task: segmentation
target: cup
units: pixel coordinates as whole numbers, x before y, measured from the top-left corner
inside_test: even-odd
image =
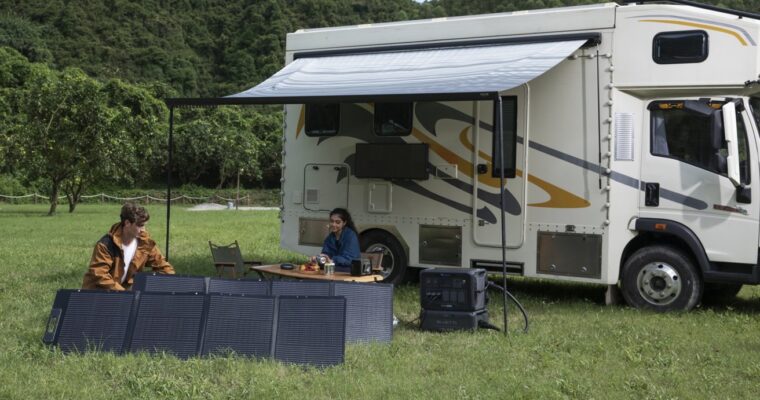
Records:
[[[362,259],[361,260],[361,275],[371,275],[372,273],[372,268],[370,259],[364,258]]]
[[[361,261],[359,260],[353,260],[351,265],[351,269],[350,274],[353,276],[361,276],[362,274],[362,268]]]
[[[335,269],[335,265],[333,262],[329,262],[325,264],[325,275],[334,275]]]

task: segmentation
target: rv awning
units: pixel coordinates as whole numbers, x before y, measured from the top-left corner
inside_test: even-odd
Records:
[[[585,39],[531,43],[468,46],[339,55],[299,57],[259,85],[242,92],[218,99],[171,99],[166,102],[170,105],[227,104],[299,104],[315,102],[354,102],[416,100],[445,100],[492,99],[499,92],[511,89],[536,78],[556,65],[586,43]]]

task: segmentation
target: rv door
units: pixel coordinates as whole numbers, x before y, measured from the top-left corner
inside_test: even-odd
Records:
[[[501,247],[501,221],[499,183],[499,168],[504,167],[505,187],[506,247],[519,248],[524,240],[524,231],[525,215],[524,211],[525,179],[515,178],[517,169],[523,171],[524,153],[525,149],[517,144],[517,137],[524,137],[525,122],[524,89],[520,88],[508,92],[502,96],[502,118],[504,163],[499,161],[498,137],[491,127],[494,109],[493,102],[487,101],[475,102],[473,106],[474,121],[481,121],[473,126],[473,157],[475,165],[475,173],[473,177],[473,219],[475,223],[473,230],[473,240],[478,246]]]

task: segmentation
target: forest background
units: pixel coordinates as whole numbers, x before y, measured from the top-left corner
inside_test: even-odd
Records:
[[[432,0],[419,3],[412,0],[107,0],[76,1],[60,0],[0,0],[0,195],[19,195],[34,192],[50,197],[50,213],[55,212],[59,195],[66,195],[72,212],[83,194],[132,187],[148,188],[165,186],[167,158],[168,112],[163,100],[170,97],[218,97],[242,91],[259,83],[283,67],[286,34],[300,29],[513,11],[597,3],[589,0]],[[244,186],[271,188],[279,186],[282,119],[280,106],[179,109],[176,113],[173,181],[184,187],[225,188],[236,183],[239,172]],[[749,12],[760,11],[760,0],[728,0],[705,2]]]

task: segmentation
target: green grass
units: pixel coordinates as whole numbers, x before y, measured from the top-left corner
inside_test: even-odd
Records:
[[[529,334],[517,333],[522,321],[515,308],[510,306],[510,322],[513,332],[507,337],[495,331],[462,332],[441,334],[418,331],[415,320],[419,312],[418,289],[415,285],[396,287],[393,310],[402,321],[390,345],[348,345],[344,365],[321,370],[235,357],[196,358],[184,362],[171,356],[115,355],[106,353],[66,354],[41,344],[41,337],[57,288],[78,288],[93,246],[118,215],[119,205],[81,205],[74,214],[63,213],[47,218],[45,205],[0,205],[0,399],[78,398],[95,399],[212,398],[316,398],[321,399],[394,398],[641,399],[756,399],[760,372],[760,289],[746,286],[734,301],[701,307],[689,313],[658,314],[603,304],[604,288],[597,286],[510,279],[510,289],[523,302],[532,320]],[[223,211],[191,212],[181,208],[172,208],[171,260],[180,274],[213,275],[208,240],[223,243],[238,239],[246,257],[268,261],[299,261],[298,255],[279,249],[279,225],[276,212]],[[165,239],[165,207],[149,206],[152,216],[148,228],[163,250]],[[489,308],[494,324],[501,326],[502,304],[498,293],[492,293]]]

